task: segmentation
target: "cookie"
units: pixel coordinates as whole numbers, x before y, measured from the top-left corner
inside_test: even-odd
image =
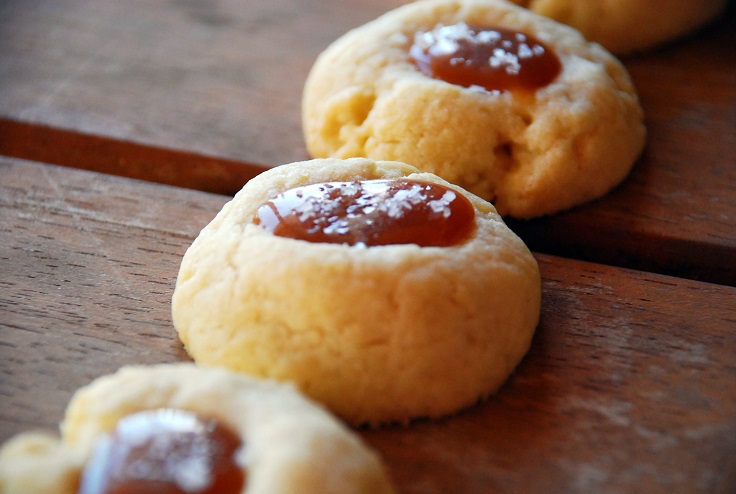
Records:
[[[600,45],[586,41],[577,30],[501,0],[425,0],[402,6],[344,35],[319,55],[306,80],[303,97],[303,130],[311,157],[367,157],[379,160],[398,160],[438,175],[494,203],[499,213],[521,219],[552,214],[601,197],[626,178],[644,147],[646,134],[637,94],[625,67]]]
[[[294,383],[300,390],[354,425],[406,422],[418,417],[440,417],[468,406],[498,390],[527,351],[539,319],[541,283],[537,263],[523,242],[509,230],[491,204],[436,176],[402,163],[359,159],[319,159],[279,166],[252,179],[199,235],[183,257],[172,301],[173,323],[189,354],[201,365],[225,367],[235,371]]]
[[[586,38],[599,43],[615,54],[622,55],[649,50],[657,46],[677,39],[700,28],[720,15],[727,5],[728,0],[649,0],[643,2],[639,0],[621,0],[602,2],[586,0],[510,0],[533,11],[572,26],[581,31]]]
[[[172,479],[183,492],[224,494],[231,492],[266,493],[389,493],[393,491],[379,458],[360,441],[357,436],[317,405],[304,398],[288,385],[256,380],[222,370],[198,368],[191,363],[124,368],[114,374],[100,378],[77,391],[69,405],[61,427],[62,439],[43,433],[31,432],[20,434],[6,443],[0,451],[0,491],[4,493],[29,493],[70,494],[96,492],[103,486],[130,491],[133,480],[128,479],[127,489],[106,469],[118,462],[127,467],[119,469],[133,475]],[[141,460],[138,448],[147,440],[151,443],[146,461]],[[171,469],[166,466],[174,465],[185,468]],[[162,453],[156,453],[156,448],[165,448]]]

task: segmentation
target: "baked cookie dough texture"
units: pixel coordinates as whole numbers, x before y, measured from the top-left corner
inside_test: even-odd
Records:
[[[303,127],[308,150],[313,157],[367,157],[379,160],[398,160],[438,175],[494,203],[501,215],[526,218],[555,213],[600,197],[625,178],[643,149],[646,134],[640,104],[630,77],[621,63],[600,45],[587,42],[577,30],[502,0],[424,0],[402,6],[344,35],[319,55],[306,81],[303,96]],[[426,76],[409,60],[408,51],[417,32],[429,32],[439,25],[453,25],[461,22],[517,30],[535,37],[554,50],[563,67],[555,80],[530,95],[463,87]]]
[[[498,389],[527,352],[539,319],[541,283],[537,263],[521,240],[509,230],[491,204],[435,176],[405,164],[356,158],[347,160],[320,159],[274,167],[251,180],[202,231],[183,257],[172,303],[173,322],[188,352],[197,363],[295,383],[298,389],[352,424],[405,423],[416,417],[439,417],[469,406]],[[313,183],[396,178],[402,177],[445,185],[468,197],[476,210],[476,227],[468,241],[448,247],[422,247],[410,244],[365,247],[311,242],[276,236],[252,222],[259,206],[285,190]]]
[[[615,54],[621,55],[645,51],[683,36],[703,26],[723,12],[727,4],[728,0],[593,0],[510,0],[539,14],[547,16],[576,28],[588,39],[599,43]]]
[[[161,408],[175,408],[213,417],[228,425],[240,435],[245,446],[239,454],[248,471],[243,493],[393,493],[379,458],[361,442],[358,437],[319,406],[305,399],[289,385],[259,380],[217,369],[201,369],[190,363],[126,367],[114,374],[102,377],[77,391],[69,405],[61,427],[62,439],[47,433],[31,432],[20,434],[6,443],[0,451],[0,491],[4,494],[76,494],[81,470],[99,438],[112,432],[120,419],[135,412]]]

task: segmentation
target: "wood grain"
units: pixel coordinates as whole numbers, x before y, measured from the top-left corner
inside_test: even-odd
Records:
[[[447,419],[359,433],[382,455],[401,493],[578,492],[632,493],[683,492],[731,493],[736,487],[736,289],[539,254],[543,283],[542,320],[529,354],[500,393],[488,401]],[[93,378],[127,364],[188,360],[171,326],[169,302],[181,256],[196,235],[226,201],[228,197],[0,157],[0,287],[0,374],[0,441],[24,429],[55,428],[73,391]]]
[[[0,435],[4,439],[19,426],[49,426],[60,418],[65,402],[79,385],[129,362],[154,363],[187,358],[176,341],[169,314],[171,293],[180,258],[198,230],[207,223],[227,198],[200,193],[193,197],[163,186],[141,188],[136,181],[112,180],[105,176],[0,159],[0,226],[0,287],[0,326],[3,336],[0,345],[0,367],[3,377],[0,386]]]
[[[734,310],[736,290],[552,257],[538,254],[543,277],[543,315],[530,353],[501,392],[490,401],[444,421],[416,424],[407,430],[392,429],[366,433],[366,439],[383,453],[405,493],[442,492],[506,492],[725,493],[736,489],[736,362],[733,357],[736,342]]]
[[[149,1],[83,0],[26,2],[22,0],[7,0],[0,3],[0,85],[4,93],[0,101],[0,117],[170,149],[270,166],[307,157],[300,130],[300,105],[303,82],[316,56],[337,36],[402,3],[398,0],[297,0]]]
[[[66,2],[6,0],[0,3],[0,154],[106,172],[226,194],[230,194],[262,168],[308,158],[301,134],[300,103],[303,82],[316,56],[338,36],[403,3],[399,0],[295,0],[195,2],[186,0],[160,1],[71,0]],[[736,175],[732,166],[736,148],[736,69],[730,47],[736,45],[736,6],[733,2],[728,14],[712,27],[657,51],[624,60],[639,89],[649,128],[649,146],[628,180],[609,196],[568,213],[531,222],[515,222],[511,226],[537,251],[736,286]]]

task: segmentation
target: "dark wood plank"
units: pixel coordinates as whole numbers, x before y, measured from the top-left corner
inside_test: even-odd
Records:
[[[418,422],[408,427],[360,432],[382,454],[401,493],[575,492],[692,492],[731,493],[736,487],[736,289],[548,256],[538,255],[543,275],[542,321],[528,356],[500,393],[489,401],[445,420]],[[0,441],[24,429],[55,428],[73,391],[93,378],[125,364],[187,360],[170,322],[170,299],[180,258],[194,237],[226,201],[227,197],[0,157],[0,287],[0,374]]]
[[[506,386],[490,401],[442,422],[417,424],[406,430],[392,429],[366,433],[365,437],[389,459],[392,470],[406,493],[443,492],[506,492],[727,493],[736,490],[736,342],[736,289],[573,261],[537,254],[543,277],[543,305],[541,322],[530,353]]]
[[[0,345],[0,401],[0,435],[4,439],[20,425],[49,426],[61,417],[65,403],[80,384],[129,362],[156,363],[187,358],[177,341],[169,317],[170,298],[180,258],[194,234],[226,200],[224,196],[180,194],[179,190],[162,186],[138,188],[135,181],[110,180],[108,176],[15,162],[0,158],[0,263],[0,326],[2,334]]]
[[[163,1],[70,0],[66,2],[9,0],[0,3],[0,76],[0,117],[88,134],[270,166],[307,158],[300,129],[301,95],[303,82],[316,56],[337,36],[400,4],[402,0],[293,0],[197,2],[185,0]]]
[[[210,192],[233,195],[250,179],[264,170],[263,166],[211,156],[207,156],[181,150],[169,149],[128,141],[117,140],[109,137],[81,133],[64,129],[0,118],[0,146],[3,155],[22,158],[31,157],[36,161],[82,169]]]

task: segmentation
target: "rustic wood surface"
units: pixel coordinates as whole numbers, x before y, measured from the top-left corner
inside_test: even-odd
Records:
[[[295,0],[196,2],[190,1],[42,0],[34,2],[7,0],[0,5],[0,154],[112,173],[230,195],[262,168],[307,158],[301,134],[300,101],[303,82],[314,59],[334,38],[400,4],[402,0]],[[736,286],[736,173],[732,164],[736,149],[736,65],[730,47],[736,46],[736,2],[728,13],[711,27],[659,50],[624,60],[639,90],[650,130],[647,150],[627,181],[609,196],[568,213],[531,222],[516,222],[511,226],[538,251]]]
[[[7,0],[0,2],[0,377],[0,441],[31,428],[55,429],[74,390],[126,364],[188,361],[170,322],[170,300],[181,256],[198,232],[244,182],[267,167],[307,158],[300,129],[301,87],[315,57],[339,35],[401,4],[403,0],[223,0],[219,1]],[[542,320],[529,354],[498,396],[450,418],[359,432],[383,456],[400,493],[479,492],[736,493],[736,111],[736,1],[727,14],[712,26],[661,49],[624,60],[638,88],[649,129],[647,149],[628,179],[604,199],[552,217],[510,224],[534,250],[543,274]]]
[[[539,254],[543,280],[542,320],[529,354],[498,396],[447,419],[359,433],[383,456],[400,493],[577,492],[692,492],[731,493],[736,487],[736,289]],[[229,197],[0,157],[0,287],[0,375],[0,441],[31,428],[55,429],[72,392],[92,379],[127,364],[188,360],[171,325],[169,304],[181,256],[201,228],[214,216]]]
[[[0,85],[4,93],[0,101],[0,117],[128,141],[271,166],[307,157],[300,129],[300,101],[304,80],[316,56],[341,34],[402,3],[402,0],[227,0],[218,2],[119,0],[43,0],[30,3],[23,0],[0,1]]]

